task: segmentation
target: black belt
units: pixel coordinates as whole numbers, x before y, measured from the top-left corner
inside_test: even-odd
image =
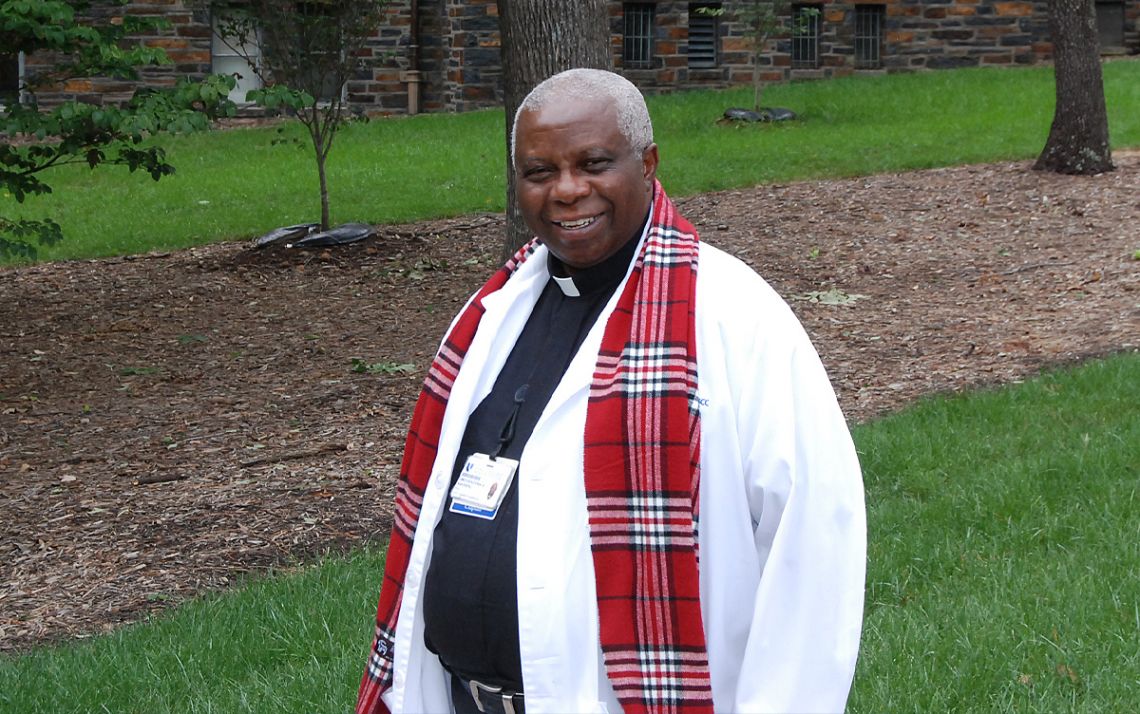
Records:
[[[522,692],[512,692],[501,687],[465,678],[452,673],[452,696],[457,714],[469,711],[472,703],[480,714],[525,714],[524,699]]]

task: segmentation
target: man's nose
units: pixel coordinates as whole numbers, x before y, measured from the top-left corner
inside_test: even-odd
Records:
[[[584,197],[590,193],[590,188],[584,176],[573,170],[564,170],[559,173],[554,188],[554,198],[560,202],[571,203]]]

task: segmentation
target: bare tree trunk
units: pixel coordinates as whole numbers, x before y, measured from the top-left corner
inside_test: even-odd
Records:
[[[753,111],[760,112],[761,98],[760,63],[760,54],[762,50],[762,43],[758,43],[758,45],[754,51],[753,60],[752,79],[754,99],[753,106]]]
[[[318,152],[317,159],[321,208],[321,222],[320,229],[327,232],[330,228],[330,212],[326,168],[326,157],[322,155]]]
[[[754,94],[754,105],[753,110],[760,113],[761,105],[761,98],[763,90],[763,82],[761,81],[760,64],[761,56],[767,48],[768,33],[759,31],[755,40],[755,44],[752,61],[753,65],[752,79]]]
[[[1049,0],[1049,13],[1055,69],[1056,101],[1055,113],[1047,143],[1033,168],[1068,174],[1092,175],[1114,170],[1109,143],[1108,126],[1093,0]]]
[[[523,221],[515,199],[514,171],[510,161],[510,136],[515,112],[527,93],[541,81],[563,70],[579,67],[611,69],[610,32],[606,0],[497,0],[500,24],[506,119],[507,180],[508,186],[507,230],[502,251],[507,257],[529,239],[530,234]]]
[[[319,192],[321,213],[320,230],[327,231],[330,227],[330,214],[326,167],[326,161],[330,142],[330,137],[324,134],[325,128],[320,120],[320,114],[319,109],[315,106],[298,113],[298,118],[309,131],[314,150],[319,183]]]

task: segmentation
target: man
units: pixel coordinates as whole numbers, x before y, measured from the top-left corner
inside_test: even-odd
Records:
[[[614,73],[571,69],[536,86],[516,114],[512,150],[520,208],[535,237],[475,295],[453,323],[425,383],[408,438],[372,651],[356,709],[362,714],[378,712],[811,712],[842,711],[850,686],[859,644],[865,559],[865,526],[861,478],[848,431],[820,362],[798,322],[777,295],[744,264],[697,240],[696,231],[678,214],[656,179],[658,153],[644,100],[634,86]]]

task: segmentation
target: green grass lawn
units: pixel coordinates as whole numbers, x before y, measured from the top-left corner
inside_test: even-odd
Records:
[[[930,401],[904,413],[858,429],[855,435],[866,475],[870,527],[868,584],[863,656],[851,709],[860,712],[1062,712],[1132,712],[1140,698],[1140,401],[1140,356],[1134,353],[996,391]]]
[[[1053,76],[1050,68],[943,71],[773,85],[765,91],[764,104],[794,108],[801,120],[786,124],[721,126],[715,122],[726,107],[750,105],[751,89],[687,92],[649,98],[662,158],[660,177],[673,196],[779,181],[864,174],[1036,156],[1044,145],[1053,111]],[[257,236],[277,226],[314,220],[319,214],[316,173],[307,139],[297,125],[283,129],[248,129],[160,139],[178,173],[159,182],[112,167],[93,172],[83,167],[67,167],[46,175],[56,193],[17,204],[11,196],[0,196],[0,213],[14,217],[55,219],[64,226],[65,242],[40,251],[40,260],[118,255]],[[504,125],[501,110],[380,119],[348,126],[337,139],[328,161],[333,222],[393,223],[503,209],[505,192]],[[1140,146],[1140,61],[1114,61],[1103,66],[1111,136],[1114,147]]]
[[[1127,712],[1140,700],[1140,430],[1140,354],[1131,353],[1046,375],[1025,384],[968,395],[928,399],[906,411],[853,430],[865,472],[869,528],[869,562],[864,640],[849,711],[870,714],[905,712]],[[78,644],[0,658],[0,711],[22,713],[113,712],[117,714],[252,713],[342,714],[351,707],[368,646],[383,557],[377,551],[365,551],[251,583],[237,590],[197,600],[151,622]]]

